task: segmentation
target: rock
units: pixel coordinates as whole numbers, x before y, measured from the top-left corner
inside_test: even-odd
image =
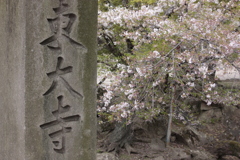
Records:
[[[227,128],[227,129],[226,133],[232,137],[234,141],[240,141],[240,120],[239,122],[240,116],[240,109],[239,109],[236,107],[231,106],[229,107],[225,107],[224,110],[225,115],[224,116],[224,123]]]
[[[221,66],[220,65],[218,71],[217,69],[215,75],[217,79],[218,77],[221,81],[228,80],[239,80],[240,78],[240,74],[237,69],[231,66],[227,67]]]
[[[190,126],[183,127],[178,129],[174,128],[177,126],[175,126],[172,131],[172,135],[176,137],[176,139],[175,141],[182,144],[187,146],[191,148],[198,143],[200,144],[204,144],[206,142],[206,138],[207,138],[205,134],[196,130],[196,129]]]
[[[158,139],[152,139],[150,145],[151,149],[157,151],[163,151],[165,148],[165,144],[162,140]]]
[[[191,159],[191,155],[185,152],[187,151],[185,149],[177,148],[171,148],[169,153],[171,154],[171,159],[174,160],[184,160]]]
[[[226,155],[228,156],[224,156],[223,155],[222,160],[239,160],[239,158],[234,156],[232,156]]]
[[[219,82],[217,83],[225,88],[229,88],[227,89],[231,88],[235,88],[239,89],[240,87],[240,80],[238,79],[235,79],[231,80],[217,81]]]
[[[201,111],[206,111],[211,110],[215,108],[219,108],[219,107],[211,105],[208,105],[204,102],[202,102],[200,106]]]
[[[217,160],[214,158],[208,153],[202,151],[196,150],[190,150],[191,156],[193,160]]]
[[[165,160],[163,156],[159,156],[159,157],[154,158],[154,160]]]
[[[176,136],[171,136],[170,139],[171,142],[175,142],[176,140]]]
[[[215,144],[215,151],[214,151],[217,156],[221,158],[221,157],[228,156],[235,156],[239,158],[240,158],[240,143],[236,141],[221,141]]]
[[[214,120],[215,121],[220,120],[222,117],[222,112],[220,108],[213,108],[215,109],[208,110],[201,113],[198,119],[200,120],[198,121],[209,122],[210,122]]]
[[[98,153],[97,156],[97,160],[118,160],[118,159],[114,154],[110,153]]]
[[[194,137],[202,144],[204,144],[206,142],[207,136],[203,133],[199,131],[198,131],[194,128],[190,126],[187,126],[186,129],[191,133],[192,137]]]

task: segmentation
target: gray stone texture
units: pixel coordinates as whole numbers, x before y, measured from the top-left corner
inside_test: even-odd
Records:
[[[96,160],[96,100],[96,50],[97,14],[97,0],[0,0],[0,13],[1,17],[0,30],[0,64],[1,68],[0,85],[0,105],[1,109],[0,116],[0,160]]]
[[[118,160],[118,159],[114,154],[110,153],[98,153],[97,156],[97,160]]]

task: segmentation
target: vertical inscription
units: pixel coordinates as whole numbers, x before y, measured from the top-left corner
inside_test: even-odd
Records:
[[[71,46],[77,45],[82,51],[86,51],[86,48],[81,43],[76,41],[70,37],[71,30],[74,23],[77,17],[74,13],[64,13],[69,10],[69,5],[66,0],[59,0],[59,7],[53,9],[57,17],[47,19],[48,22],[53,35],[40,42],[41,45],[45,46],[54,52],[60,53],[57,59],[56,69],[46,74],[48,78],[52,80],[52,84],[49,88],[43,95],[44,97],[51,94],[56,94],[58,104],[57,109],[51,112],[51,114],[55,119],[55,120],[41,124],[39,127],[45,131],[49,128],[56,126],[60,127],[60,129],[52,132],[48,134],[52,141],[54,151],[58,153],[64,154],[67,146],[66,145],[67,140],[66,138],[66,134],[72,131],[72,127],[69,127],[68,123],[72,122],[72,123],[80,121],[81,117],[78,113],[70,116],[65,116],[67,115],[63,113],[70,112],[73,106],[67,105],[64,106],[64,98],[69,97],[62,94],[64,93],[59,94],[54,92],[58,86],[59,87],[66,89],[70,95],[81,99],[84,98],[82,94],[74,89],[71,85],[63,76],[73,73],[73,66],[61,67],[64,66],[64,58],[60,55],[64,54],[67,59],[67,53],[63,53],[66,49],[64,51],[64,43],[69,42],[67,43],[74,44]],[[58,85],[61,83],[63,85]]]

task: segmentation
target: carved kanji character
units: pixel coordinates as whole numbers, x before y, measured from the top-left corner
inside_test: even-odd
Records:
[[[52,79],[53,79],[52,85],[50,87],[43,95],[47,95],[51,93],[57,86],[59,82],[63,83],[63,84],[68,90],[71,94],[76,94],[81,97],[83,97],[82,95],[73,89],[70,85],[70,84],[61,76],[66,74],[72,72],[72,68],[74,67],[70,66],[69,66],[65,68],[61,68],[61,66],[63,62],[64,59],[62,57],[58,57],[58,59],[56,69],[55,71],[48,73],[47,74],[48,77]]]
[[[52,141],[55,147],[54,150],[59,153],[63,153],[65,150],[65,134],[71,132],[72,128],[73,127],[65,127],[65,125],[68,121],[69,122],[79,121],[80,117],[80,115],[75,115],[64,117],[59,116],[63,113],[67,112],[70,110],[71,106],[68,105],[64,106],[63,105],[63,96],[61,95],[57,97],[58,101],[58,109],[52,112],[52,113],[56,118],[56,120],[49,122],[45,123],[39,126],[43,129],[45,129],[58,125],[62,126],[61,127],[61,129],[50,133],[49,136],[50,137],[54,139],[54,138],[58,137],[62,137],[61,141],[59,140],[54,140]],[[58,144],[62,143],[61,144],[61,145]]]

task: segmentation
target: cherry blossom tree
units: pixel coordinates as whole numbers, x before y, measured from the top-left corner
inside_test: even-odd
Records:
[[[144,2],[139,6],[132,5],[129,3],[128,7],[120,4],[118,7],[106,6],[109,7],[107,12],[99,11],[99,72],[101,77],[105,77],[98,86],[103,89],[99,94],[98,107],[99,114],[103,113],[108,115],[108,119],[119,121],[126,120],[127,125],[131,124],[135,116],[142,117],[145,121],[151,121],[160,115],[172,117],[177,120],[185,124],[192,123],[200,123],[196,120],[192,119],[191,108],[192,101],[199,101],[204,102],[208,105],[214,104],[231,105],[240,105],[240,96],[235,88],[226,89],[218,83],[218,78],[215,74],[217,70],[222,70],[232,67],[240,73],[240,25],[239,16],[240,2],[237,0],[181,0],[175,1],[163,0],[159,0],[151,3]],[[109,83],[101,83],[108,78]]]

